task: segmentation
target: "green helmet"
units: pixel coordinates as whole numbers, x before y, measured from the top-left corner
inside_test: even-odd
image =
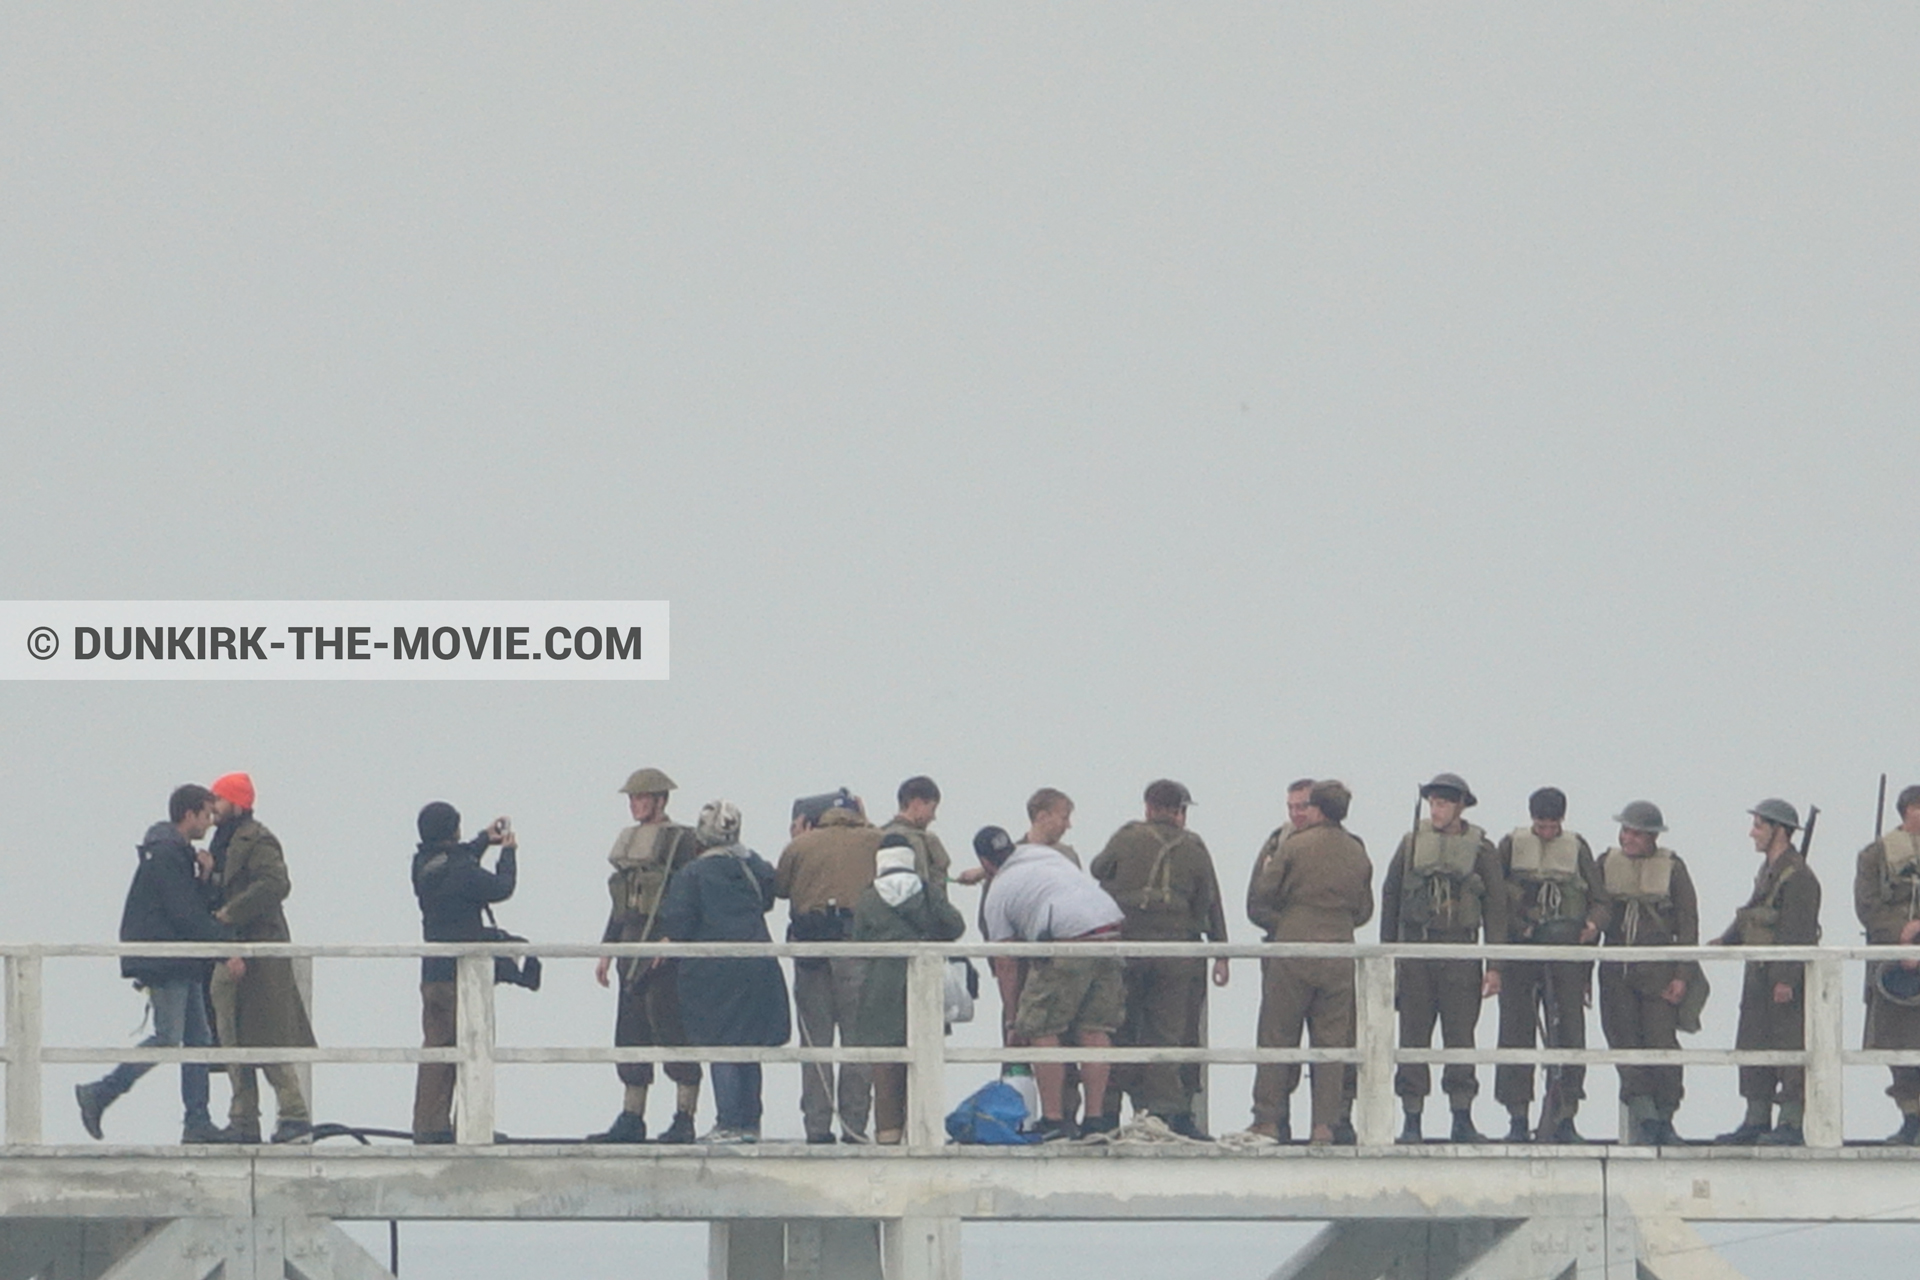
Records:
[[[1665,833],[1668,829],[1658,806],[1649,801],[1637,800],[1626,805],[1620,813],[1614,815],[1614,821],[1627,828],[1653,834]]]
[[[1747,811],[1750,815],[1791,830],[1798,830],[1801,824],[1797,810],[1792,804],[1782,799],[1770,798],[1762,801]]]
[[[661,770],[649,767],[634,771],[618,791],[631,795],[654,794],[664,794],[676,789],[676,784]]]

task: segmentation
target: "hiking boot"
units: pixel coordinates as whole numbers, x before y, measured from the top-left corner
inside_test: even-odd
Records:
[[[1417,1112],[1406,1112],[1402,1132],[1396,1139],[1396,1145],[1419,1145],[1424,1143],[1421,1114]]]
[[[1199,1129],[1190,1113],[1178,1113],[1162,1118],[1170,1131],[1179,1136],[1201,1142],[1213,1142],[1212,1137]]]
[[[1478,1131],[1474,1124],[1470,1109],[1455,1109],[1452,1113],[1452,1122],[1449,1141],[1455,1143],[1481,1143],[1486,1141],[1485,1136]]]
[[[1713,1140],[1715,1145],[1742,1146],[1757,1145],[1770,1131],[1766,1125],[1750,1122],[1744,1122],[1733,1131],[1719,1135]]]
[[[1899,1130],[1884,1140],[1885,1145],[1902,1145],[1909,1146],[1920,1144],[1920,1115],[1905,1113]]]
[[[1283,1121],[1276,1123],[1257,1123],[1252,1125],[1245,1131],[1247,1135],[1268,1140],[1275,1143],[1286,1143],[1291,1142],[1290,1121]]]
[[[859,1130],[847,1129],[842,1132],[839,1139],[842,1144],[849,1145],[870,1145],[871,1140],[865,1132]]]
[[[1526,1144],[1532,1142],[1532,1135],[1527,1118],[1524,1114],[1515,1114],[1510,1119],[1510,1128],[1503,1141],[1509,1144]]]
[[[1783,1122],[1759,1137],[1754,1145],[1779,1146],[1805,1146],[1805,1140],[1801,1126]]]
[[[103,1140],[102,1116],[111,1099],[99,1082],[76,1084],[75,1091],[83,1127],[89,1136],[96,1140]]]
[[[691,1113],[677,1110],[668,1129],[662,1132],[654,1142],[667,1145],[690,1144],[694,1142],[696,1133],[694,1119]]]
[[[209,1118],[188,1119],[183,1125],[181,1144],[217,1144],[230,1140],[225,1136],[228,1131],[214,1126]]]
[[[311,1123],[305,1120],[291,1119],[283,1119],[278,1121],[270,1137],[270,1142],[276,1144],[303,1144],[312,1143],[314,1136],[314,1129]]]
[[[260,1129],[257,1120],[252,1122],[231,1122],[225,1127],[214,1130],[215,1136],[207,1140],[215,1143],[241,1145],[258,1145],[262,1141]]]
[[[1117,1116],[1105,1115],[1089,1116],[1080,1123],[1079,1128],[1081,1136],[1086,1137],[1106,1135],[1114,1133],[1119,1128],[1119,1120]]]
[[[1071,1120],[1060,1118],[1042,1118],[1031,1127],[1029,1133],[1035,1141],[1041,1143],[1076,1139],[1079,1135],[1075,1123]]]
[[[1559,1121],[1550,1132],[1539,1137],[1538,1141],[1555,1144],[1576,1145],[1584,1144],[1586,1140],[1576,1129],[1573,1118],[1569,1117]]]
[[[644,1117],[636,1113],[623,1110],[606,1132],[588,1136],[589,1143],[644,1143],[648,1137]]]
[[[904,1135],[903,1130],[898,1129],[875,1130],[874,1139],[876,1145],[891,1146],[897,1146],[902,1144]]]
[[[808,1133],[805,1140],[808,1145],[832,1145],[836,1142],[832,1132]]]

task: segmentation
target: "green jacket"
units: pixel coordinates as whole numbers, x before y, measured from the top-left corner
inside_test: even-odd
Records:
[[[852,940],[866,942],[951,941],[964,934],[964,918],[950,903],[923,890],[896,907],[883,900],[877,889],[869,885],[854,907]],[[883,957],[869,961],[853,1024],[846,1038],[849,1044],[897,1046],[906,1044],[906,996],[908,961],[904,958]]]

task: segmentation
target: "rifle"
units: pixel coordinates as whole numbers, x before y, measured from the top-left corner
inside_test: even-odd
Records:
[[[1810,805],[1807,820],[1802,833],[1801,848],[1800,852],[1803,859],[1810,855],[1811,844],[1820,811],[1817,806]]]
[[[1543,1047],[1559,1049],[1559,1012],[1553,996],[1550,965],[1542,965],[1541,970],[1542,978],[1534,990]],[[1564,1072],[1561,1064],[1549,1063],[1545,1068],[1545,1086],[1543,1091],[1540,1121],[1536,1136],[1543,1140],[1551,1137],[1558,1125],[1562,1099],[1562,1079]]]
[[[1875,826],[1875,840],[1879,841],[1884,836],[1884,812],[1887,784],[1887,774],[1883,772],[1879,778]]]

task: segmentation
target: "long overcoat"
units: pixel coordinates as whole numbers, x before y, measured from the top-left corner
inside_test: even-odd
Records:
[[[764,957],[688,957],[674,963],[682,1022],[690,1045],[784,1045],[792,1034],[787,985],[776,958]],[[687,942],[771,941],[765,918],[774,903],[774,869],[756,853],[735,847],[710,848],[671,877],[657,916],[657,933],[660,938]]]
[[[248,813],[224,844],[224,856],[216,870],[221,915],[234,929],[238,940],[264,942],[292,940],[282,904],[292,889],[279,839]],[[236,989],[237,1046],[254,1047],[310,1047],[316,1044],[308,1015],[294,979],[291,961],[284,957],[247,957],[246,970]]]

